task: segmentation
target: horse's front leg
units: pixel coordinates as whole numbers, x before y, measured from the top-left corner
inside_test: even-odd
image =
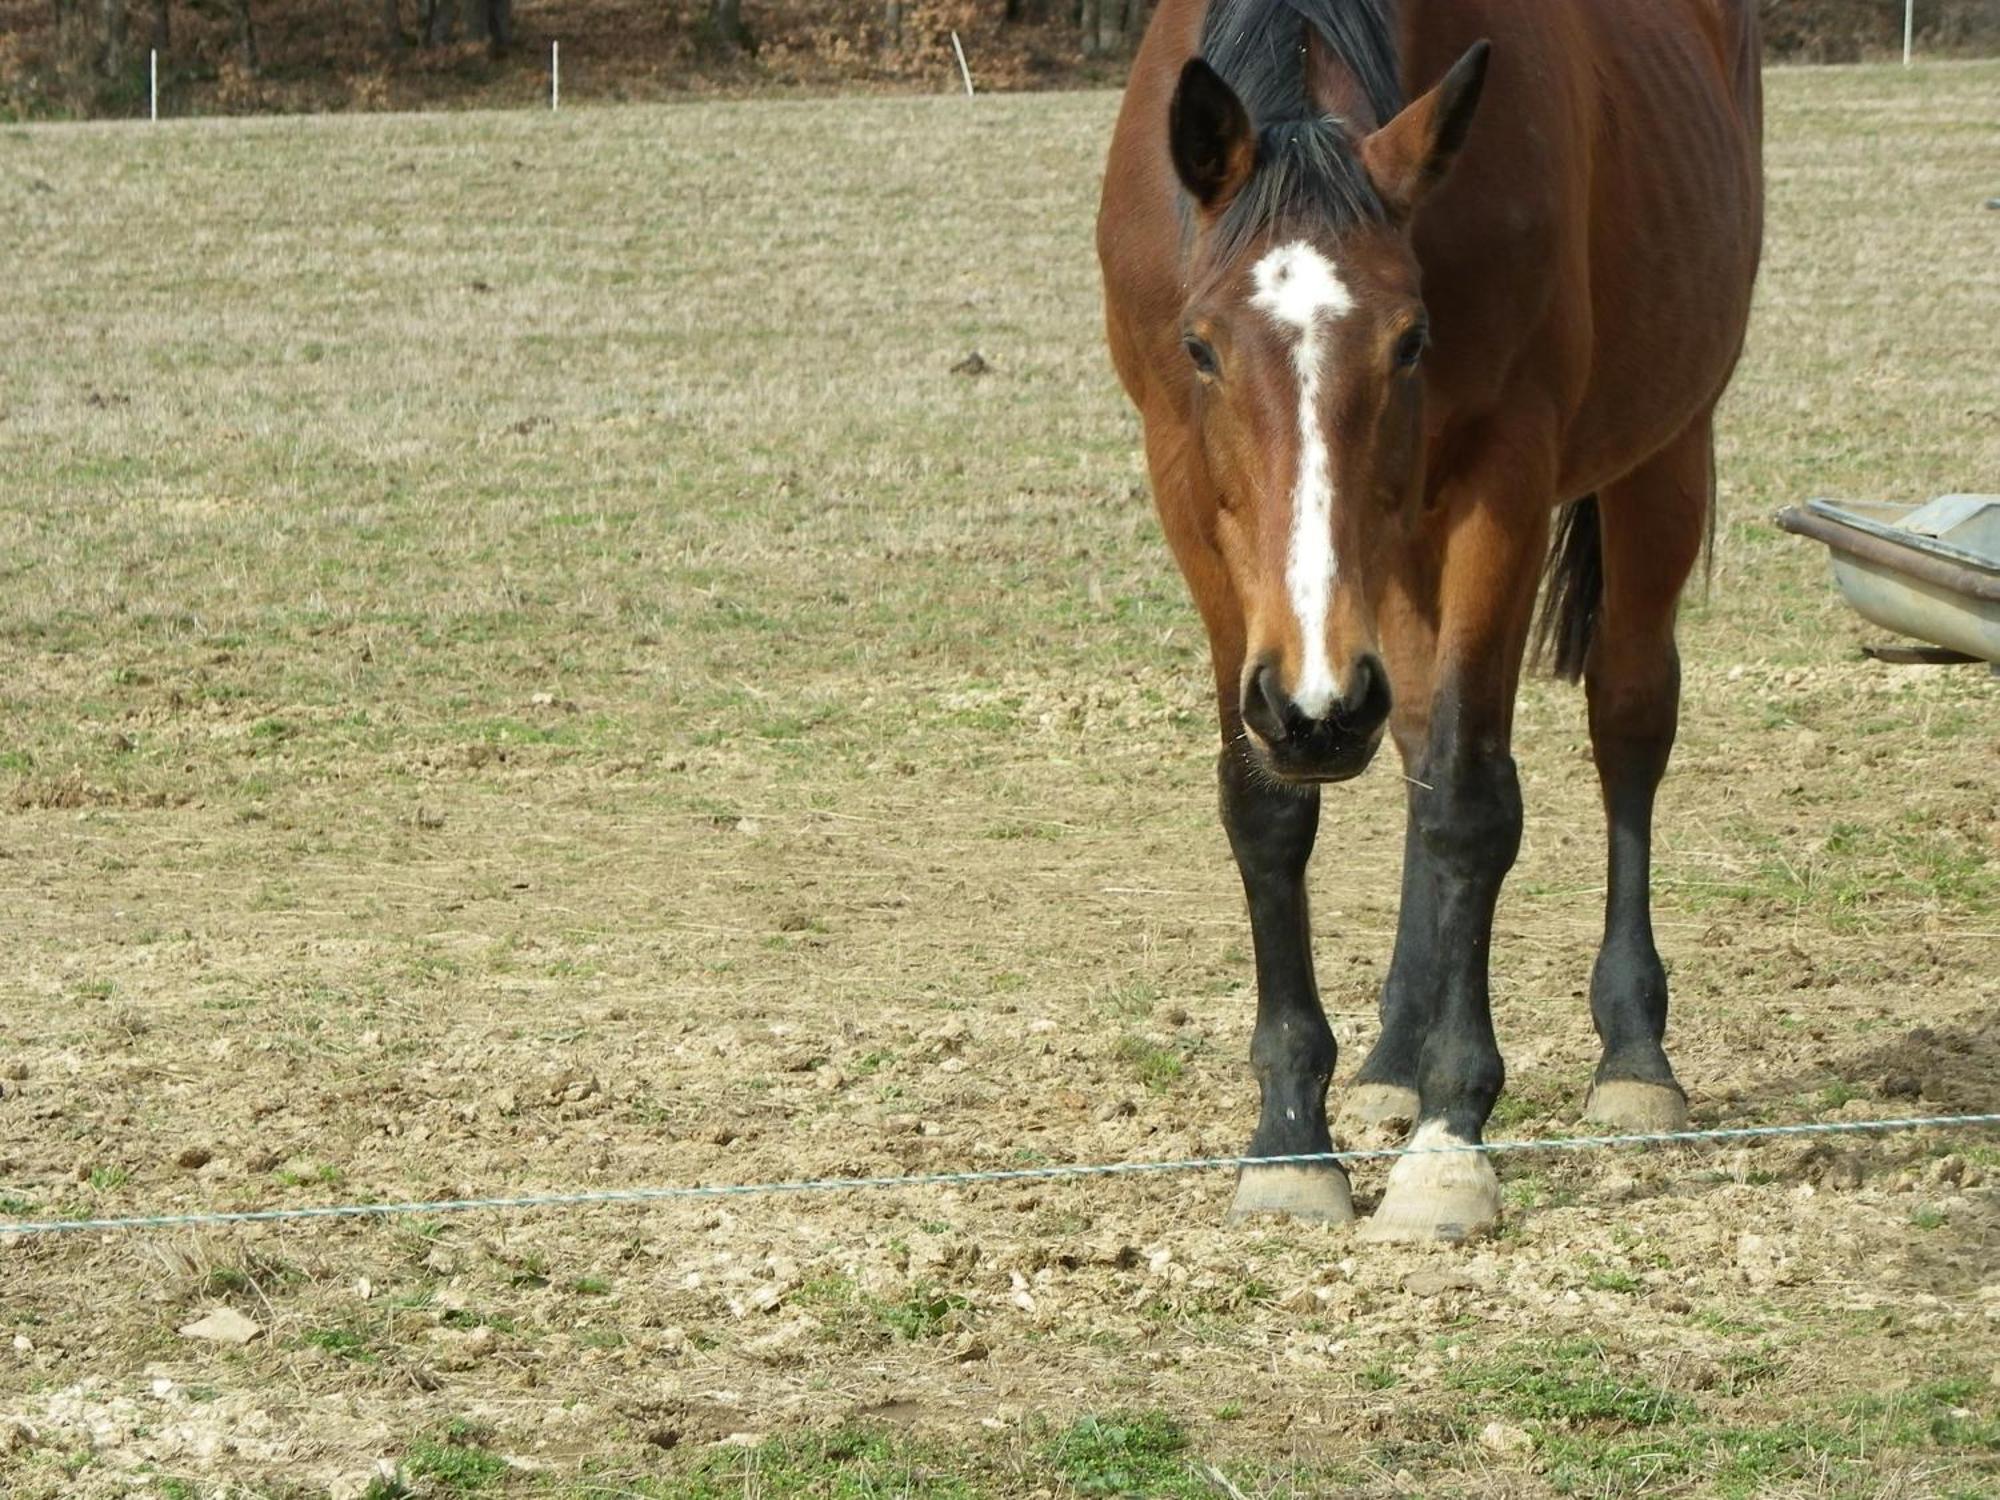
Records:
[[[1252,928],[1258,1001],[1251,1053],[1261,1097],[1259,1122],[1247,1154],[1253,1157],[1319,1153],[1333,1149],[1326,1114],[1326,1095],[1337,1049],[1321,1005],[1311,958],[1306,873],[1317,830],[1320,802],[1317,789],[1278,786],[1252,768],[1236,745],[1223,749],[1219,765],[1222,819],[1243,880]],[[1347,1222],[1353,1218],[1347,1175],[1336,1162],[1247,1167],[1240,1173],[1231,1220],[1266,1211],[1328,1222]]]
[[[1408,1143],[1415,1153],[1397,1160],[1365,1238],[1397,1241],[1458,1240],[1492,1225],[1501,1207],[1497,1173],[1484,1153],[1453,1148],[1477,1145],[1505,1078],[1490,1011],[1489,970],[1493,917],[1501,885],[1519,850],[1522,802],[1510,746],[1513,704],[1548,524],[1547,510],[1526,496],[1514,507],[1476,499],[1444,519],[1443,565],[1439,574],[1437,643],[1410,794],[1405,880],[1406,908],[1399,937],[1400,976],[1393,971],[1389,993],[1403,1009],[1385,1015],[1385,1039],[1402,1048],[1415,1040],[1416,1124]]]

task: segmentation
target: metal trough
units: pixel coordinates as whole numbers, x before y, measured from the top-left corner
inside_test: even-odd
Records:
[[[2000,662],[2000,495],[1948,495],[1914,508],[1867,502],[1834,502],[1820,498],[1779,512],[1775,519],[1782,529],[1823,542],[1829,548],[1835,583],[1855,611],[1880,626],[1989,662]]]

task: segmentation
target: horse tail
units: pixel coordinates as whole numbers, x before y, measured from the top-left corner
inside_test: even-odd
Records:
[[[1601,605],[1604,579],[1598,498],[1593,493],[1563,506],[1556,520],[1544,576],[1544,596],[1534,638],[1533,660],[1556,676],[1574,683],[1581,678]]]

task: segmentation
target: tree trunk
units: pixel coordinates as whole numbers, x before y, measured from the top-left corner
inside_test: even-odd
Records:
[[[169,51],[171,34],[169,11],[169,0],[153,0],[152,11],[152,48],[163,55]]]
[[[98,67],[102,76],[108,79],[117,79],[124,71],[127,37],[127,23],[126,0],[99,0],[98,8],[100,41],[98,52]]]
[[[512,19],[512,0],[488,0],[488,12],[487,35],[490,54],[496,58],[511,50],[514,38]]]
[[[487,0],[463,0],[461,7],[461,19],[465,40],[473,42],[483,42],[489,39],[489,12]]]
[[[743,22],[741,0],[711,0],[708,24],[712,42],[720,50],[731,52],[747,48],[751,38]]]
[[[1128,50],[1136,51],[1145,31],[1150,18],[1151,8],[1150,0],[1125,0],[1125,14],[1123,30],[1124,41]]]
[[[402,50],[406,45],[406,39],[401,29],[400,18],[400,0],[382,0],[381,16],[383,31],[382,35],[385,48],[393,52]]]
[[[426,49],[448,44],[452,41],[457,17],[457,6],[454,0],[420,0],[422,28],[422,44]]]
[[[1079,11],[1079,30],[1081,50],[1084,57],[1095,58],[1101,49],[1101,18],[1102,8],[1099,0],[1080,0]]]
[[[885,0],[884,11],[884,48],[891,51],[900,49],[902,42],[902,29],[904,14],[904,0]]]
[[[241,66],[247,74],[255,75],[259,67],[259,61],[255,30],[251,7],[252,0],[232,0],[231,7],[235,33],[235,42]]]
[[[79,0],[53,0],[58,66],[63,72],[74,74],[85,49],[86,30]]]

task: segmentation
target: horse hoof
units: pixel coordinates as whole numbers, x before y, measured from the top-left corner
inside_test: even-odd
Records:
[[[1235,1197],[1226,1222],[1233,1225],[1258,1214],[1276,1214],[1307,1221],[1340,1224],[1351,1223],[1354,1217],[1347,1174],[1338,1166],[1316,1167],[1280,1165],[1265,1167],[1244,1167],[1240,1172]]]
[[[1410,1144],[1421,1152],[1396,1159],[1379,1206],[1358,1234],[1365,1241],[1380,1243],[1462,1242],[1484,1233],[1497,1221],[1502,1203],[1497,1175],[1487,1155],[1473,1151],[1422,1151],[1423,1147],[1447,1146],[1455,1141],[1439,1125],[1420,1127]]]
[[[1419,1113],[1418,1095],[1414,1089],[1389,1084],[1361,1083],[1347,1089],[1337,1117],[1335,1133],[1348,1143],[1365,1147],[1397,1144],[1414,1123]]]
[[[1676,1087],[1635,1080],[1611,1080],[1594,1085],[1586,1099],[1583,1118],[1586,1123],[1640,1133],[1676,1132],[1688,1129],[1689,1117],[1684,1093]]]

